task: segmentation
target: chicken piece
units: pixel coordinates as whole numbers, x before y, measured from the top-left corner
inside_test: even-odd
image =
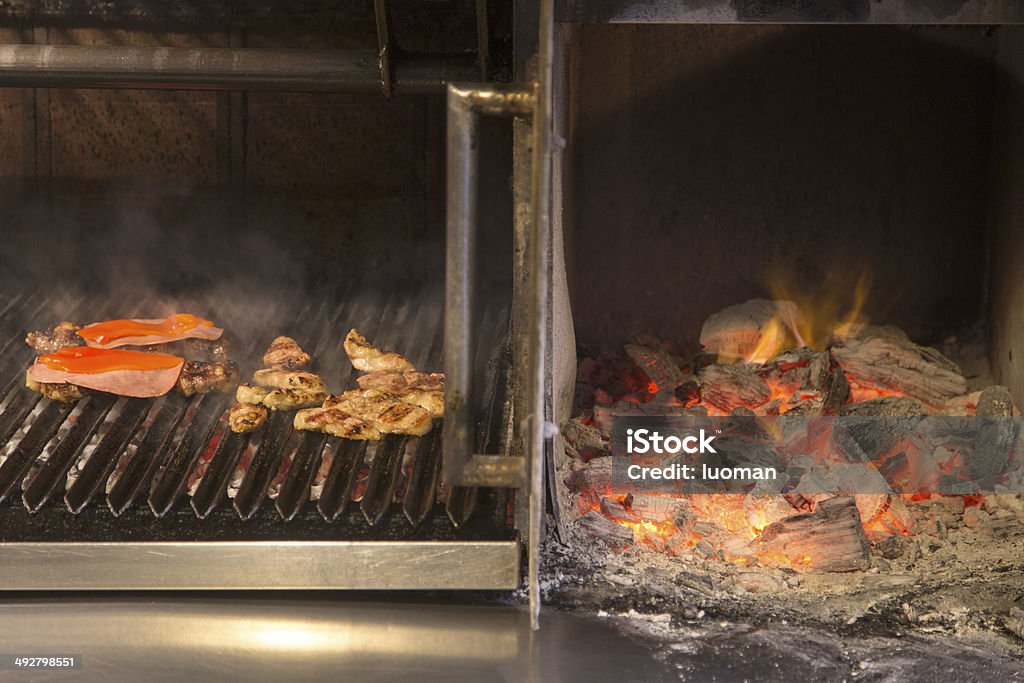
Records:
[[[270,390],[263,387],[257,387],[247,383],[238,385],[235,396],[238,403],[254,405],[260,405]]]
[[[231,408],[228,421],[230,429],[234,432],[239,433],[244,433],[253,431],[260,428],[266,421],[268,414],[268,409],[261,405],[257,405],[246,403],[237,403]]]
[[[440,418],[444,416],[444,391],[430,391],[415,389],[407,389],[396,393],[400,400],[406,403],[418,406],[425,410],[430,414],[432,418]]]
[[[31,331],[26,338],[26,343],[35,350],[38,355],[45,355],[65,348],[84,345],[84,340],[78,336],[76,331],[82,328],[72,322],[62,321],[46,331]]]
[[[327,396],[325,391],[310,391],[302,389],[273,389],[262,400],[262,404],[272,410],[282,411],[321,405]]]
[[[371,390],[378,390],[396,393],[407,388],[407,383],[403,373],[395,372],[372,372],[358,377],[357,382],[360,388]]]
[[[45,383],[34,381],[28,373],[26,375],[26,387],[48,399],[64,403],[73,403],[85,397],[87,390],[74,384],[64,383]]]
[[[414,366],[405,358],[397,353],[385,352],[371,344],[358,330],[353,328],[346,337],[343,344],[345,350],[355,368],[364,372],[400,372],[415,371]]]
[[[443,392],[445,388],[445,375],[442,373],[427,373],[415,371],[409,371],[402,374],[405,380],[408,388],[429,391],[439,391]]]
[[[353,440],[380,440],[382,436],[380,431],[370,424],[337,408],[324,408],[308,408],[300,410],[296,413],[293,424],[295,429],[302,430],[319,431],[330,435]]]
[[[184,396],[192,396],[196,394],[205,394],[216,391],[228,393],[237,385],[239,378],[239,372],[236,364],[232,361],[216,362],[194,361],[185,361],[177,382],[178,389]]]
[[[254,383],[259,386],[275,389],[293,389],[313,393],[326,393],[326,385],[320,377],[312,373],[300,371],[291,371],[272,368],[256,370],[253,376]]]
[[[302,389],[273,389],[245,384],[241,384],[236,391],[236,400],[240,403],[263,406],[275,410],[292,410],[312,406],[320,406],[326,397],[326,391],[309,391]]]
[[[264,364],[269,367],[290,370],[294,370],[306,366],[310,360],[310,355],[304,352],[295,340],[286,336],[278,336],[270,345],[263,357]]]
[[[323,404],[323,408],[338,408],[345,412],[365,420],[384,433],[406,434],[420,436],[429,432],[432,426],[432,420],[429,412],[418,406],[401,401],[398,395],[383,391],[361,389],[348,391],[340,395],[328,397]]]

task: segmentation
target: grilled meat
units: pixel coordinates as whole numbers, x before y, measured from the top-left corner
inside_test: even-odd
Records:
[[[432,418],[440,418],[444,416],[444,391],[431,391],[415,389],[406,389],[396,394],[401,401],[421,407],[429,413]]]
[[[415,371],[405,372],[404,375],[408,388],[429,391],[439,391],[443,392],[445,388],[445,375],[442,373],[427,373]]]
[[[273,389],[262,399],[262,405],[274,410],[282,411],[308,407],[319,406],[325,399],[327,395],[325,391],[310,391],[302,389]]]
[[[338,408],[347,413],[365,420],[382,432],[387,433],[406,434],[419,436],[428,433],[433,425],[430,413],[419,406],[403,402],[398,395],[378,390],[349,390],[341,395],[330,396],[324,401],[323,408]]]
[[[326,393],[326,385],[320,377],[312,373],[300,371],[291,371],[272,368],[256,370],[253,376],[254,383],[259,386],[275,389],[292,389],[315,393]]]
[[[238,386],[236,392],[236,400],[240,403],[254,405],[259,405],[269,392],[267,388],[258,387],[245,383]]]
[[[357,369],[364,372],[405,372],[415,370],[414,366],[405,358],[397,353],[385,352],[374,346],[356,329],[352,329],[345,338],[343,346],[353,365]]]
[[[415,389],[429,391],[443,391],[445,386],[444,375],[440,373],[426,373],[415,371],[408,371],[403,373],[395,372],[374,372],[363,375],[356,379],[361,389],[377,389],[397,393],[405,389]]]
[[[43,383],[35,381],[31,378],[30,373],[26,372],[26,387],[48,399],[55,401],[66,403],[73,403],[85,397],[87,391],[81,387],[73,384],[51,383]]]
[[[269,367],[290,370],[294,370],[306,366],[310,360],[310,355],[304,352],[295,340],[286,336],[278,336],[270,345],[263,357],[264,364]]]
[[[84,345],[84,340],[78,336],[77,332],[81,327],[71,322],[63,321],[44,331],[31,331],[26,338],[26,343],[35,350],[38,355],[53,353],[64,348]]]
[[[29,376],[34,382],[57,384],[73,384],[81,387],[123,396],[146,398],[161,396],[175,388],[184,363],[184,358],[163,354],[154,354],[121,349],[98,349],[84,346],[63,349],[38,357],[29,370]]]
[[[193,361],[186,361],[178,378],[177,386],[180,392],[186,396],[191,396],[197,394],[205,394],[215,391],[226,393],[230,392],[237,384],[239,379],[239,372],[237,366],[233,361],[215,362]]]
[[[190,359],[209,362],[223,362],[229,360],[228,356],[231,346],[229,342],[223,337],[213,340],[193,338],[135,348],[146,351],[150,351],[182,356]]]
[[[301,430],[319,431],[330,435],[353,440],[378,440],[382,438],[381,432],[372,425],[365,421],[349,414],[338,408],[308,408],[297,411],[293,423],[294,429]]]
[[[259,428],[265,423],[268,413],[268,409],[261,405],[255,405],[247,403],[237,403],[231,408],[228,421],[230,429],[234,432],[239,433],[251,432]]]
[[[240,403],[263,406],[275,410],[293,410],[299,408],[321,405],[327,394],[323,391],[312,391],[304,389],[273,389],[245,384],[240,384],[236,392],[236,400]]]

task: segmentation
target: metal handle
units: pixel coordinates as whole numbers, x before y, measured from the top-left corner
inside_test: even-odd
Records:
[[[479,166],[479,115],[532,117],[536,97],[532,87],[490,85],[486,86],[449,84],[447,94],[447,237],[444,371],[446,375],[445,418],[443,425],[443,478],[447,484],[463,486],[522,487],[527,481],[527,468],[524,458],[475,454],[471,399],[474,382],[473,351],[476,347],[475,340],[474,307],[478,206],[476,183]]]

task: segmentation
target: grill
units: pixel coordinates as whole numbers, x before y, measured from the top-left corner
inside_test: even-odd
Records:
[[[110,297],[85,297],[80,301],[56,303],[30,293],[10,301],[0,316],[5,337],[0,432],[4,445],[0,474],[5,520],[2,543],[61,552],[95,553],[102,543],[117,541],[120,554],[135,549],[153,558],[155,545],[211,552],[250,553],[245,562],[266,563],[268,547],[297,542],[330,564],[330,575],[312,581],[299,570],[302,547],[261,574],[255,585],[387,587],[396,579],[388,574],[346,579],[345,559],[361,564],[374,554],[432,552],[432,543],[442,543],[444,561],[454,560],[469,579],[466,587],[508,586],[517,583],[518,550],[510,522],[508,492],[475,487],[447,487],[440,484],[442,428],[439,423],[424,437],[389,435],[379,442],[352,441],[291,429],[293,412],[272,412],[264,428],[250,434],[235,434],[226,428],[230,397],[218,393],[188,398],[173,393],[161,399],[126,399],[96,393],[74,406],[49,402],[23,386],[24,370],[33,355],[20,339],[46,316],[99,319],[126,313],[100,309],[91,301],[110,302]],[[242,338],[235,337],[232,352],[244,377],[259,367],[262,350],[276,334],[290,333],[314,356],[315,368],[332,390],[357,386],[340,342],[350,327],[356,327],[385,348],[402,349],[419,369],[438,369],[443,353],[443,291],[418,282],[384,288],[355,282],[348,286],[304,298],[306,303],[294,308],[283,296],[268,311],[189,294],[174,298],[179,307],[204,312],[230,330],[252,330],[254,320],[278,321]],[[474,407],[476,441],[480,452],[501,452],[507,445],[509,410],[506,391],[510,351],[508,294],[488,295],[473,356],[477,377],[484,378]],[[82,561],[76,559],[74,571],[40,575],[32,555],[4,553],[10,588],[103,587],[104,580],[83,583]],[[182,575],[185,587],[252,586],[253,576],[239,577],[234,561],[229,571]],[[440,574],[411,580],[411,587],[440,587]],[[166,586],[168,563],[160,560],[161,581],[137,584],[142,587]],[[151,297],[128,314],[142,315],[157,302]],[[125,572],[118,572],[109,585],[125,588]],[[500,555],[502,568],[494,573],[494,556]],[[465,564],[490,567],[475,571]]]

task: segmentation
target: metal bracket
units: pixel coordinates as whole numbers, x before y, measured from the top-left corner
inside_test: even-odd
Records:
[[[536,100],[535,87],[449,84],[447,100],[447,233],[445,343],[444,368],[446,375],[445,418],[443,428],[443,479],[450,485],[462,486],[523,487],[528,480],[526,458],[475,454],[471,398],[474,385],[473,351],[476,347],[474,318],[478,205],[476,182],[479,169],[479,119],[480,115],[532,117]]]

